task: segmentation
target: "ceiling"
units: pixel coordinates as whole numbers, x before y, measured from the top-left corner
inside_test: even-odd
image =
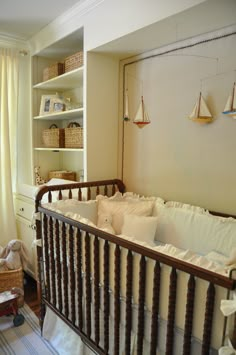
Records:
[[[38,0],[40,1],[32,0],[0,0],[0,35],[16,39],[23,40],[28,40],[57,17],[77,4],[80,0]]]

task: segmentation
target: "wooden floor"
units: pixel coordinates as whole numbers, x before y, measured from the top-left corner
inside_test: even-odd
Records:
[[[25,273],[24,280],[24,296],[25,302],[32,310],[37,316],[38,318],[40,314],[40,303],[37,298],[37,290],[36,281],[32,278],[26,274]]]

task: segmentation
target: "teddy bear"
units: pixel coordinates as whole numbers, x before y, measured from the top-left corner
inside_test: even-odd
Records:
[[[112,216],[110,215],[102,215],[104,216],[100,216],[99,223],[99,228],[106,232],[111,234],[115,234],[115,231],[113,227],[112,226]]]
[[[18,269],[21,267],[24,269],[26,266],[29,260],[29,258],[27,250],[24,244],[21,240],[15,239],[9,242],[7,246],[3,249],[0,255],[0,272],[2,271]]]

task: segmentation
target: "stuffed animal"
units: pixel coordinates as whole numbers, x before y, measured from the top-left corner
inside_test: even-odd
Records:
[[[5,271],[9,270],[8,269],[6,265],[6,260],[4,259],[0,259],[0,272]]]
[[[100,217],[100,219],[99,228],[106,232],[111,234],[115,234],[114,228],[112,226],[112,216],[110,215],[106,215],[102,216],[102,221]]]
[[[16,240],[11,240],[8,244],[3,250],[0,256],[1,256],[0,261],[0,271],[5,271],[7,270],[3,270],[7,268],[9,270],[19,269],[20,267],[25,268],[29,260],[29,258],[27,250],[23,242],[20,240],[14,239]]]
[[[36,185],[41,185],[47,182],[47,180],[43,179],[40,175],[39,173],[40,169],[40,167],[39,166],[35,166],[34,170],[35,176],[35,181]]]

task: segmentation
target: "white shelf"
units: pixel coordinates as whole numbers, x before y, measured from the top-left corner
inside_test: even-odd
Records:
[[[35,115],[34,120],[45,120],[64,119],[62,120],[69,119],[82,118],[83,116],[83,108],[79,108],[77,109],[71,110],[59,112],[54,113],[45,115],[36,116]]]
[[[64,90],[69,89],[80,86],[82,87],[83,85],[83,67],[79,68],[63,74],[51,79],[44,82],[39,83],[33,86],[34,89],[51,90]]]
[[[41,151],[54,151],[52,152],[59,151],[65,152],[68,151],[82,152],[85,150],[82,148],[51,148],[39,147],[35,147],[34,150]]]

